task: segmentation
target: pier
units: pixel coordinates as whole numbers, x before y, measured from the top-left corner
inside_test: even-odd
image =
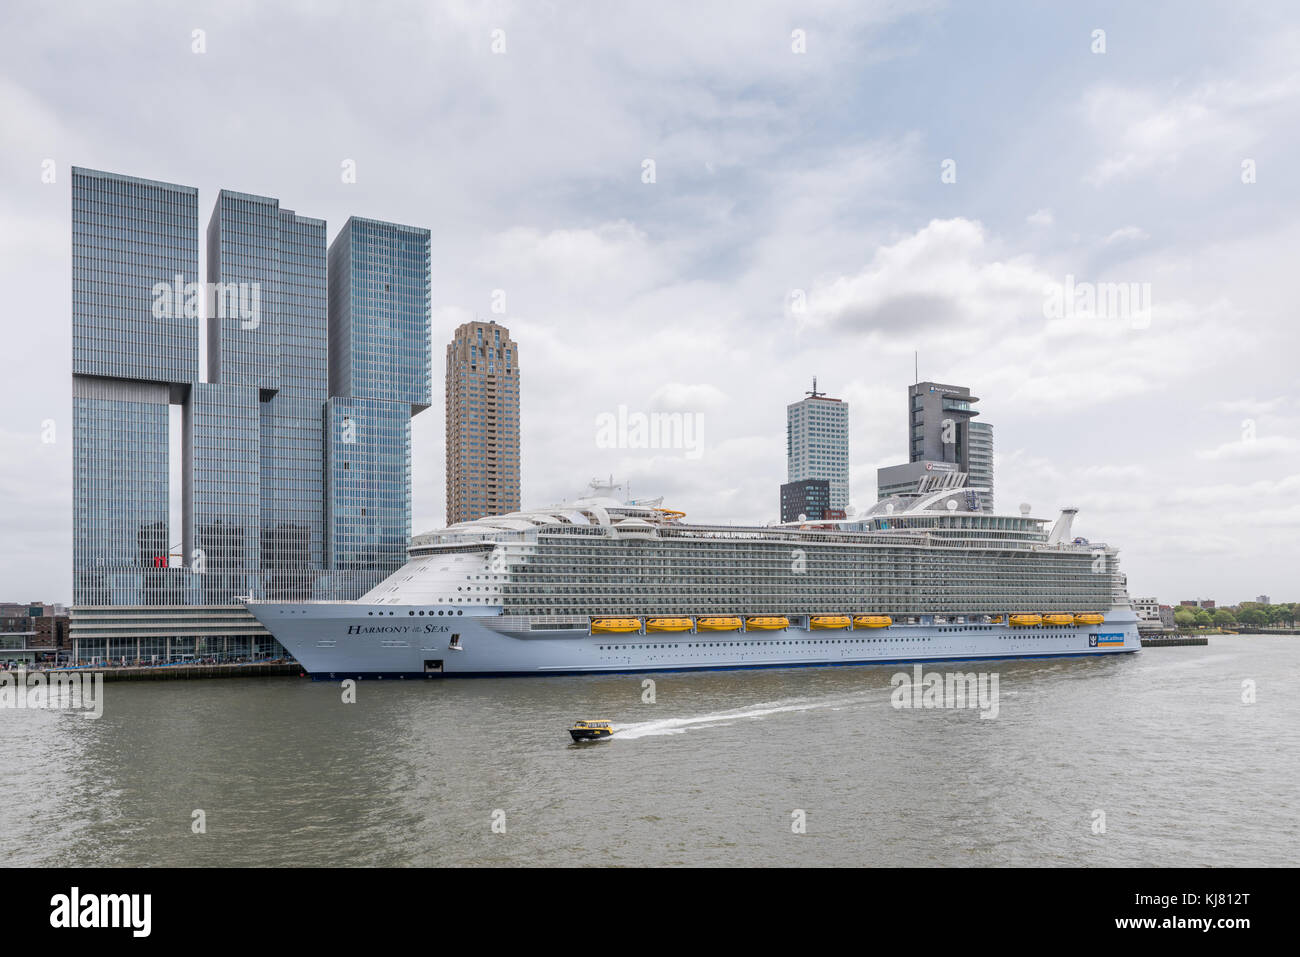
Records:
[[[86,666],[75,668],[50,668],[45,674],[62,673],[102,673],[104,681],[124,681],[177,680],[207,678],[296,677],[303,674],[303,667],[295,662],[276,661],[221,664],[191,664],[148,666]]]
[[[1140,637],[1141,647],[1203,646],[1209,644],[1207,636],[1185,636],[1177,635],[1169,637]]]

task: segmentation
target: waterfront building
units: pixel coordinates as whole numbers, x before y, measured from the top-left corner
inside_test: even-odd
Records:
[[[849,505],[849,465],[848,404],[818,391],[815,377],[812,390],[806,393],[807,398],[787,406],[787,483],[796,483],[808,479],[823,479],[829,482],[830,508],[843,513]]]
[[[804,479],[799,481],[783,484],[780,489],[780,519],[782,523],[810,520],[823,520],[831,517],[830,492],[829,479]]]
[[[989,422],[969,421],[969,462],[968,481],[970,486],[988,489],[980,495],[983,511],[994,511],[994,454],[993,427]]]
[[[472,321],[458,327],[446,350],[445,410],[446,418],[446,508],[448,525],[517,511],[520,507],[519,361],[517,348],[508,329],[494,322]]]
[[[68,647],[69,619],[66,614],[47,614],[38,606],[28,610],[32,614],[0,615],[0,664],[26,665],[48,663],[54,663],[57,658],[66,658]]]
[[[1133,607],[1138,619],[1138,627],[1141,632],[1165,630],[1160,604],[1156,598],[1134,598]]]
[[[964,500],[968,510],[993,511],[993,438],[991,425],[972,421],[978,414],[973,405],[979,401],[966,387],[921,381],[908,387],[908,428],[909,462],[877,470],[878,501],[895,496],[912,499],[932,491],[967,488]]]
[[[73,318],[74,598],[71,632],[75,658],[139,659],[276,654],[281,649],[239,600],[250,594],[277,600],[355,599],[403,562],[410,531],[409,417],[430,404],[429,335],[429,231],[353,217],[326,252],[326,223],[282,208],[276,199],[222,189],[207,225],[206,286],[199,285],[198,195],[191,187],[73,168]],[[200,326],[208,352],[200,371]],[[174,472],[182,475],[179,493],[169,485]]]
[[[430,278],[430,232],[426,229],[351,216],[329,247],[329,383],[331,396],[326,413],[327,553],[329,567],[364,575],[365,591],[404,563],[411,530],[410,419],[431,405]]]
[[[971,395],[969,388],[922,381],[909,387],[909,460],[913,462],[925,460],[956,463],[962,472],[970,473],[969,423],[978,413],[973,406],[980,400]]]

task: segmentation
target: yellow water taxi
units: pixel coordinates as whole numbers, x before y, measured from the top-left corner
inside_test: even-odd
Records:
[[[647,633],[658,632],[685,632],[690,630],[692,626],[692,620],[688,618],[649,618],[646,623],[646,629]]]
[[[751,631],[774,630],[781,630],[789,627],[789,619],[785,617],[751,617],[746,620],[746,630]]]
[[[701,632],[714,631],[735,631],[740,629],[742,623],[739,617],[703,617],[696,620],[696,630]]]
[[[854,626],[858,628],[883,628],[891,626],[893,622],[891,616],[879,615],[864,615],[853,618]]]
[[[609,618],[594,620],[591,627],[592,634],[622,633],[639,632],[641,627],[641,620],[637,618]]]
[[[813,616],[810,621],[810,629],[815,630],[837,630],[851,627],[852,621],[848,616]]]
[[[1013,626],[1037,626],[1041,625],[1043,620],[1041,615],[1035,614],[1014,614],[1009,617],[1009,624]]]
[[[604,720],[579,720],[568,730],[574,742],[597,740],[610,737],[613,732],[611,722]]]
[[[1045,615],[1042,620],[1044,624],[1057,626],[1062,625],[1072,625],[1076,622],[1073,614],[1064,614],[1058,613]]]
[[[1099,625],[1103,623],[1105,619],[1103,614],[1099,613],[1081,613],[1074,615],[1074,619],[1077,624],[1084,625]]]

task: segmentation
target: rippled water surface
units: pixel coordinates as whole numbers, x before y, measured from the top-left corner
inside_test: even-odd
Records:
[[[1300,637],[1212,637],[1210,646],[1154,649],[1105,660],[1059,659],[969,665],[998,675],[999,715],[987,721],[975,710],[908,710],[891,707],[891,666],[657,675],[655,703],[643,703],[642,676],[362,682],[354,704],[343,704],[339,685],[294,678],[106,684],[104,716],[96,722],[70,713],[0,710],[4,797],[0,805],[0,861],[12,865],[859,865],[1295,865],[1298,847]],[[581,717],[612,719],[620,732],[610,741],[572,746],[564,729]],[[206,813],[207,834],[190,831],[195,809]],[[1243,681],[1255,682],[1256,703],[1243,703]],[[791,831],[796,810],[806,814],[806,834]],[[1105,814],[1105,834],[1092,833],[1097,811]]]

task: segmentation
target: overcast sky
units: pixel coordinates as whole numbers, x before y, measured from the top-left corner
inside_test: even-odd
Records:
[[[863,508],[875,500],[875,468],[906,461],[906,392],[918,350],[921,378],[970,386],[995,431],[998,508],[1054,517],[1061,506],[1079,506],[1078,533],[1119,546],[1134,597],[1294,600],[1300,521],[1300,404],[1296,384],[1300,20],[1293,3],[1102,3],[1068,13],[1057,4],[896,2],[243,3],[5,3],[0,14],[0,324],[0,600],[71,600],[70,169],[73,164],[199,187],[202,226],[221,187],[278,197],[284,207],[328,221],[330,239],[351,213],[432,229],[434,405],[413,422],[415,532],[444,522],[443,354],[454,326],[476,316],[505,322],[519,344],[522,379],[522,484],[526,507],[575,496],[593,476],[611,474],[703,521],[774,520],[785,471],[785,406],[817,382],[850,405],[851,501]],[[703,443],[695,450],[599,448],[596,418],[620,407],[701,415]],[[1149,283],[1150,315],[1047,317],[1048,291],[1077,283]],[[45,419],[56,422],[55,442],[41,442]],[[344,161],[356,162],[356,183],[343,183]],[[505,314],[492,313],[494,290],[504,291]],[[58,180],[41,182],[47,159]]]

